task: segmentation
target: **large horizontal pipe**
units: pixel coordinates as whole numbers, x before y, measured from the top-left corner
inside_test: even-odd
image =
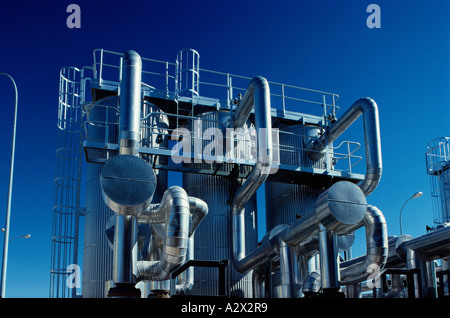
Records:
[[[360,186],[366,196],[372,193],[378,185],[380,181],[382,173],[382,166],[381,145],[378,110],[378,106],[372,98],[361,98],[354,103],[330,129],[319,138],[312,141],[307,146],[309,157],[314,160],[320,160],[324,155],[323,150],[336,139],[361,115],[363,115],[365,144],[366,162],[366,174],[365,179],[361,182]]]
[[[314,212],[311,213],[297,220],[289,226],[285,225],[280,225],[275,228],[264,236],[260,245],[252,252],[235,263],[236,269],[240,272],[246,272],[277,256],[282,242],[292,246],[298,245],[319,232],[319,225],[321,224],[329,231],[339,234],[346,234],[351,230],[355,230],[358,223],[362,226],[361,222],[366,215],[367,205],[366,199],[360,188],[351,182],[342,181],[334,184],[320,195],[317,199]]]
[[[298,245],[310,237],[319,233],[318,224],[322,224],[328,231],[332,231],[339,235],[348,234],[356,228],[362,226],[361,222],[366,214],[367,206],[367,202],[364,195],[358,187],[352,183],[347,181],[342,181],[336,183],[320,195],[316,201],[315,208],[315,212],[296,220],[293,224],[282,233],[281,239],[290,245]]]
[[[443,259],[450,258],[450,226],[444,225],[443,227],[436,230],[423,235],[416,238],[412,238],[408,240],[404,240],[397,249],[399,255],[401,255],[406,262],[407,249],[413,250],[416,254],[418,254],[426,261],[442,258]]]

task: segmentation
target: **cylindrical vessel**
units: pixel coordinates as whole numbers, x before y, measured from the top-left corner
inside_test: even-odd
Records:
[[[441,212],[440,219],[435,223],[442,224],[440,223],[450,222],[450,163],[448,162],[442,169],[442,173],[438,177],[439,183],[439,187],[441,202]]]
[[[103,164],[87,163],[86,213],[85,218],[83,270],[83,282],[82,293],[85,298],[102,298],[107,296],[109,286],[107,282],[112,280],[112,272],[113,250],[105,232],[108,221],[115,213],[107,207],[103,199],[99,179]],[[93,141],[117,144],[119,123],[118,112],[118,96],[103,99],[87,108],[86,138]],[[141,124],[141,146],[166,147],[168,142],[165,133],[161,134],[157,143],[157,137],[166,127],[167,117],[159,117],[162,113],[154,104],[144,104],[142,112],[144,116],[150,115]],[[167,170],[155,170],[157,182],[155,192],[151,203],[159,203],[167,186]],[[97,155],[106,161],[112,154],[106,151]],[[152,156],[143,156],[143,159],[150,163]],[[154,116],[149,113],[158,114],[158,119]],[[153,143],[148,141],[153,139]]]
[[[290,224],[298,218],[306,215],[314,210],[315,201],[319,195],[325,190],[323,187],[315,187],[311,185],[302,185],[273,182],[265,182],[266,202],[266,229],[269,231],[279,224]],[[280,163],[295,166],[304,166],[313,165],[321,168],[324,164],[323,160],[316,162],[312,162],[303,150],[306,144],[320,132],[320,127],[312,125],[297,125],[280,128],[279,140],[280,148]]]
[[[303,185],[265,181],[265,187],[266,209],[266,230],[269,231],[281,224],[291,224],[297,219],[314,212],[315,202],[317,198],[325,189],[320,186]],[[325,159],[315,162],[310,159],[302,149],[320,132],[320,127],[315,125],[296,125],[292,126],[281,127],[279,132],[280,164],[284,164],[296,166],[309,166],[323,168]],[[281,296],[278,292],[278,286],[282,285],[278,271],[274,271],[272,278],[272,283],[274,287],[273,293],[275,297]],[[306,278],[297,273],[295,284],[301,283],[302,278]],[[303,266],[308,266],[304,263]]]
[[[87,162],[87,167],[86,206],[84,240],[83,269],[83,274],[82,293],[84,298],[102,298],[107,296],[108,291],[107,282],[112,280],[112,270],[113,252],[109,243],[105,232],[106,228],[107,222],[114,212],[108,208],[103,199],[100,184],[100,175],[103,164]],[[93,141],[109,143],[118,143],[118,110],[117,106],[118,102],[117,97],[108,97],[90,106],[86,109],[87,117],[87,121],[85,125],[86,131],[86,138]],[[106,152],[101,154],[102,159],[108,159],[110,154]]]
[[[234,181],[227,177],[188,173],[183,173],[183,187],[189,195],[203,200],[208,204],[209,212],[207,216],[196,230],[194,238],[194,255],[195,259],[219,261],[232,259],[231,217],[230,212],[230,205],[232,198],[230,191],[234,185]],[[217,268],[203,268],[195,268],[194,284],[191,295],[217,295],[219,278]],[[243,274],[237,273],[230,263],[228,282],[230,294],[239,297],[252,297],[252,273]],[[257,240],[256,207],[256,196],[247,203],[245,210],[246,244],[247,254],[256,248]],[[202,120],[202,132],[209,128],[226,126],[220,123],[226,123],[230,120],[228,111],[221,111],[202,114],[198,118]],[[215,166],[218,163],[201,163]]]

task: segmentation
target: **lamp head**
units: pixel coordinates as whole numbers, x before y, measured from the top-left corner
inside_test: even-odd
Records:
[[[421,196],[422,196],[423,193],[421,192],[417,192],[411,197],[413,198],[417,198]]]

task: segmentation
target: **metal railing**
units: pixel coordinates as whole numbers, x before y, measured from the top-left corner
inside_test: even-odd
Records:
[[[158,150],[176,161],[191,162],[197,162],[236,163],[252,165],[256,164],[256,133],[254,129],[250,129],[239,132],[228,128],[225,123],[215,120],[176,114],[169,114],[158,111],[150,111],[144,113],[141,123],[141,147],[145,147]],[[317,168],[329,171],[334,171],[352,174],[356,165],[364,158],[357,153],[361,146],[359,143],[351,141],[343,141],[338,145],[327,150],[329,159],[315,162],[308,158],[306,146],[315,137],[291,132],[276,130],[279,143],[274,145],[274,149],[279,150],[278,155],[274,158],[277,164],[295,167],[299,166]],[[117,97],[109,97],[86,107],[86,119],[84,123],[85,139],[105,145],[117,144],[118,140],[119,116],[119,110],[117,106]],[[215,136],[205,133],[198,133],[194,126],[196,123],[204,127],[214,127],[219,136]],[[188,147],[176,147],[176,143],[187,145],[180,142],[181,138],[190,138]],[[169,128],[169,122],[184,122],[184,127]],[[218,142],[217,137],[222,138],[222,142]],[[233,145],[228,149],[226,145]],[[211,148],[215,151],[206,151]]]
[[[427,144],[426,163],[427,174],[430,175],[430,182],[432,201],[432,206],[434,221],[436,225],[440,224],[444,222],[448,222],[448,192],[450,190],[444,181],[448,177],[450,166],[450,137],[442,137],[433,140]]]
[[[304,110],[308,114],[322,116],[326,119],[332,119],[340,108],[336,104],[339,96],[334,93],[317,90],[281,83],[269,81],[271,90],[272,104],[284,114],[290,110]],[[213,97],[223,101],[228,109],[233,109],[239,95],[244,93],[251,78],[239,75],[199,68],[197,92],[203,97]],[[155,93],[167,97],[175,98],[177,94],[177,86],[181,85],[182,78],[177,78],[177,63],[147,58],[142,57],[142,81],[152,85],[145,85],[149,94]],[[101,49],[96,49],[93,54],[94,60],[93,68],[94,72],[94,79],[100,88],[105,84],[118,86],[121,78],[122,53]]]

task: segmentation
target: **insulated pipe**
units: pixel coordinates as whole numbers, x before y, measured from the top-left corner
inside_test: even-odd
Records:
[[[176,289],[176,294],[187,294],[192,288],[194,284],[194,267],[190,266],[187,270],[180,275],[181,277],[177,280]],[[186,262],[194,259],[194,237],[189,235],[188,250],[187,255]]]
[[[386,262],[388,254],[387,224],[383,214],[378,208],[368,205],[367,212],[362,222],[365,228],[367,253],[363,259],[355,263],[351,260],[340,264],[340,282],[345,285],[358,283],[367,279],[374,271],[382,269]]]
[[[294,251],[295,247],[290,246],[283,242],[281,242],[279,253],[279,267],[280,278],[279,293],[278,297],[283,298],[294,298],[296,295],[296,276],[297,272],[295,267],[296,259]]]
[[[278,225],[264,236],[259,246],[244,258],[235,261],[235,266],[238,271],[242,273],[246,272],[270,260],[279,255],[280,246],[283,242],[291,246],[295,246],[303,242],[310,237],[319,233],[319,224],[328,231],[338,234],[346,234],[350,231],[354,231],[360,223],[365,216],[367,209],[367,204],[366,199],[360,188],[356,185],[347,181],[342,181],[334,184],[320,195],[316,201],[315,211],[297,220],[289,226],[285,225]]]
[[[119,95],[120,105],[119,140],[119,155],[130,155],[137,156],[139,152],[140,128],[141,94],[141,82],[142,62],[140,57],[135,51],[128,51],[124,54],[122,68],[122,80],[120,84],[120,91]],[[115,235],[113,259],[113,276],[115,284],[122,283],[132,284],[133,258],[137,257],[135,247],[137,238],[134,234],[136,230],[134,226],[137,222],[135,216],[125,215],[120,214],[116,216]],[[102,192],[107,204],[113,202],[105,195],[102,183]],[[141,207],[138,205],[133,208],[134,212]],[[145,203],[150,202],[153,191],[151,195]],[[121,183],[121,179],[114,179],[115,184],[117,180]],[[114,210],[119,213],[118,209]]]
[[[420,285],[415,276],[416,284],[416,297],[419,293],[419,284],[422,289],[422,295],[425,297],[435,297],[435,292],[429,287],[433,286],[429,280],[427,265],[427,262],[440,258],[445,259],[450,257],[450,226],[446,226],[416,238],[403,242],[397,249],[399,254],[403,255],[407,269],[414,269],[418,268],[420,270],[421,278]]]
[[[321,282],[321,288],[325,290],[339,290],[339,278],[337,258],[336,239],[336,234],[328,230],[321,224],[319,224],[319,232],[318,236],[319,240],[319,247]]]
[[[332,231],[339,235],[347,234],[356,228],[362,226],[361,221],[365,216],[367,208],[367,202],[365,197],[359,187],[352,183],[347,181],[341,181],[334,184],[320,195],[316,201],[315,208],[315,213],[311,213],[295,221],[281,234],[280,238],[289,245],[297,245],[319,232],[319,224],[322,224],[328,231]]]
[[[255,267],[252,273],[253,293],[254,298],[266,298],[265,287],[265,273],[264,266]]]
[[[192,236],[196,229],[207,214],[209,210],[206,202],[197,198],[188,196],[189,210],[191,215],[191,219],[189,231],[189,236]],[[166,219],[166,212],[160,206],[164,203],[162,199],[160,203],[154,204],[150,204],[139,216],[138,221],[142,224],[158,224],[165,223]]]
[[[130,50],[125,53],[123,57],[122,70],[122,79],[120,85],[120,89],[119,100],[120,104],[119,141],[119,153],[122,154],[138,155],[139,151],[140,133],[141,94],[142,59],[137,52]]]
[[[209,212],[209,210],[208,206],[206,202],[198,198],[192,197],[188,197],[191,216],[191,224],[189,232],[189,237],[192,237],[196,229]]]
[[[185,190],[177,186],[173,186],[167,190],[164,194],[157,212],[165,214],[165,221],[166,231],[161,259],[158,261],[136,261],[136,275],[138,280],[165,280],[170,277],[170,273],[185,261],[187,252],[189,231],[189,200]]]
[[[317,271],[312,271],[305,280],[302,289],[302,293],[306,296],[308,296],[316,294],[320,291],[321,287],[321,277],[319,272]]]
[[[203,200],[193,197],[188,197],[191,220],[190,222],[188,247],[186,261],[194,259],[194,237],[193,235],[197,227],[208,213],[208,205]],[[159,224],[164,223],[166,219],[164,209],[160,208],[161,204],[151,204],[139,217],[139,223],[150,224]],[[185,294],[192,289],[194,282],[194,267],[189,267],[181,276],[176,285],[176,294]],[[163,242],[160,246],[164,246]]]
[[[250,83],[235,113],[233,120],[233,129],[241,128],[247,120],[253,108],[254,109],[255,121],[255,126],[257,134],[257,161],[250,175],[236,193],[231,205],[232,221],[233,257],[233,262],[235,267],[238,272],[245,272],[247,260],[245,253],[245,226],[244,207],[248,200],[254,195],[261,184],[265,182],[269,174],[272,163],[272,132],[271,115],[270,92],[269,85],[266,79],[262,77],[255,77]]]
[[[354,103],[330,129],[320,137],[312,141],[307,145],[308,155],[312,160],[319,160],[325,155],[322,151],[335,140],[362,114],[363,116],[365,144],[366,160],[366,174],[365,178],[359,185],[366,196],[370,195],[378,185],[380,181],[382,173],[382,166],[381,145],[378,110],[378,106],[372,98],[361,98]]]

